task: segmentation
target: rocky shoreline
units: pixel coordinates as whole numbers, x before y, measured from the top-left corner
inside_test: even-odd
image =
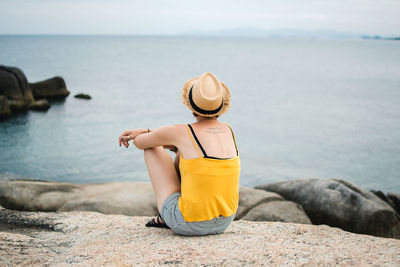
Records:
[[[394,208],[375,194],[343,180],[329,179],[303,179],[258,186],[254,188],[241,187],[239,206],[235,220],[224,235],[191,238],[178,236],[167,230],[146,228],[143,223],[158,212],[151,184],[147,182],[122,182],[98,184],[76,184],[31,180],[10,180],[0,181],[0,216],[0,265],[62,265],[70,263],[81,265],[107,264],[116,265],[162,265],[166,264],[183,265],[194,264],[227,265],[260,264],[275,265],[338,265],[389,266],[400,265],[400,216]],[[399,194],[391,193],[392,199]]]

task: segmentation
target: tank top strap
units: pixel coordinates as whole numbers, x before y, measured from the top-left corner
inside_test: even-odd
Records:
[[[191,125],[189,124],[187,124],[187,128],[189,136],[190,136],[191,140],[197,151],[200,157],[207,157],[207,155],[204,149],[201,145]],[[201,153],[199,149],[200,148],[203,153],[203,156]],[[196,144],[197,142],[197,146]]]
[[[238,157],[239,154],[235,138],[235,136],[231,127],[228,123],[224,123],[230,128],[231,131],[234,143],[237,155]]]

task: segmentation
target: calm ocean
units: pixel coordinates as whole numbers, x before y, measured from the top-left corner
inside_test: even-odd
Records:
[[[342,178],[365,188],[400,192],[400,42],[376,40],[350,40],[262,38],[152,37],[140,36],[0,36],[0,64],[20,67],[31,83],[58,75],[63,77],[71,94],[64,102],[54,103],[48,112],[30,112],[25,115],[19,115],[0,123],[0,172],[39,179],[80,183],[120,181],[148,181],[142,153],[133,147],[127,149],[118,147],[117,138],[123,130],[131,128],[156,128],[163,125],[193,122],[191,114],[181,103],[180,96],[182,85],[188,79],[207,71],[215,74],[229,86],[232,96],[231,110],[221,118],[231,124],[236,133],[242,164],[241,185],[248,186],[300,178]],[[94,98],[89,101],[75,99],[73,95],[80,92],[87,93]]]

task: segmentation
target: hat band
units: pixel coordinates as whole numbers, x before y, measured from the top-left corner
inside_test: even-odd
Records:
[[[206,110],[202,109],[195,104],[192,97],[192,94],[193,84],[189,92],[189,99],[190,103],[194,110],[202,114],[209,115],[218,113],[221,109],[223,105],[223,100],[222,98],[221,104],[217,109],[213,110]]]

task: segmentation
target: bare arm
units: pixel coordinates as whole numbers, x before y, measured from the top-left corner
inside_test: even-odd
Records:
[[[134,144],[137,148],[142,150],[153,147],[162,146],[177,146],[177,127],[175,126],[165,126],[145,134],[141,134],[134,138]]]

